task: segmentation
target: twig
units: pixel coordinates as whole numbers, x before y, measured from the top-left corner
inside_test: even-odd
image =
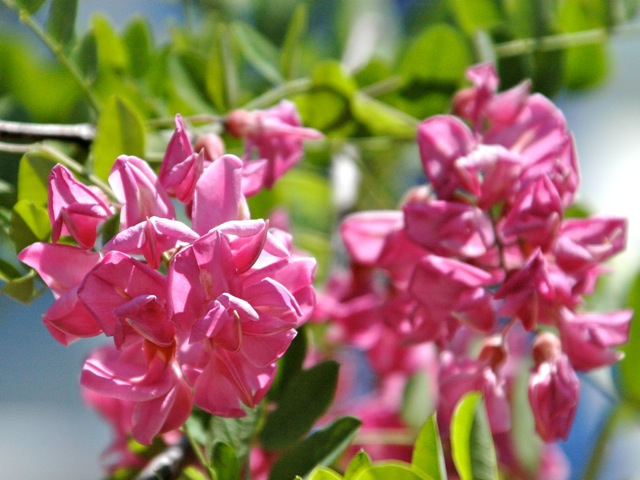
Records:
[[[91,143],[94,139],[96,134],[96,130],[94,125],[86,123],[78,124],[47,124],[29,123],[0,120],[0,136],[35,140],[48,139],[69,140],[84,143]]]
[[[151,460],[143,470],[137,475],[136,480],[172,480],[177,479],[182,471],[193,459],[194,453],[189,440],[184,435],[177,444],[170,446]]]

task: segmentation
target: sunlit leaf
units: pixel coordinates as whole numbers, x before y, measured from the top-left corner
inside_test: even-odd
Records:
[[[604,37],[601,42],[595,44],[571,47],[566,50],[566,57],[563,78],[567,88],[581,89],[595,86],[604,80],[608,74],[609,64],[605,41]],[[606,7],[601,0],[567,0],[562,3],[558,19],[559,27],[563,32],[570,33],[606,26],[608,21]]]
[[[501,17],[499,8],[495,0],[449,0],[448,3],[456,20],[460,26],[468,35],[472,35],[476,30],[488,30],[500,23]],[[446,44],[440,44],[441,46]]]
[[[276,480],[293,478],[297,475],[304,476],[318,465],[330,465],[337,457],[351,442],[361,424],[360,420],[353,417],[341,417],[326,427],[318,430],[307,438],[297,443],[283,452],[272,468],[269,476],[269,480]]]
[[[51,229],[48,212],[46,208],[39,206],[28,200],[19,200],[14,207],[11,220],[9,234],[17,252],[34,243],[49,240]]]
[[[122,154],[143,157],[145,152],[145,132],[143,120],[139,114],[129,102],[118,96],[113,96],[105,105],[99,118],[95,140],[93,144],[94,173],[103,179],[107,179],[116,158]]]
[[[283,80],[279,70],[279,53],[275,46],[271,43],[257,31],[249,25],[239,22],[235,22],[230,27],[234,40],[239,47],[247,61],[266,79],[274,84],[280,84]]]
[[[52,153],[42,150],[33,150],[25,154],[20,161],[18,176],[18,200],[29,200],[38,205],[43,206],[47,204],[48,196],[48,179],[52,168],[59,162]]]
[[[207,441],[209,450],[212,450],[216,443],[221,442],[230,446],[235,453],[237,460],[242,464],[248,458],[250,445],[255,432],[257,423],[261,419],[262,411],[259,409],[252,410],[246,409],[247,416],[238,418],[228,418],[213,416],[209,424],[208,437]]]
[[[101,74],[108,73],[122,73],[127,69],[128,63],[127,54],[121,41],[109,21],[103,15],[95,15],[92,20],[92,25],[96,41],[98,57],[98,66]]]
[[[94,81],[98,73],[98,55],[96,38],[93,30],[89,30],[82,38],[79,43],[74,52],[75,62],[86,79]]]
[[[430,477],[412,465],[397,461],[385,461],[376,463],[369,468],[362,470],[359,474],[354,477],[354,480],[387,480],[391,479],[396,480],[432,480]]]
[[[78,0],[52,0],[49,9],[49,13],[46,25],[46,32],[61,45],[66,45],[72,38],[74,33],[77,10]]]
[[[451,444],[453,460],[461,480],[498,480],[498,475],[496,455],[488,420],[481,394],[474,392],[466,395],[461,399],[456,407],[451,424]]]
[[[262,444],[266,449],[273,450],[282,449],[292,444],[310,430],[313,425],[328,408],[335,394],[337,383],[339,365],[333,361],[325,361],[305,371],[300,371],[287,385],[281,395],[277,408],[268,415],[260,436]]]
[[[364,450],[360,450],[350,461],[345,473],[345,480],[352,480],[362,471],[370,467],[372,463],[370,456]]]
[[[403,56],[400,66],[400,72],[407,82],[415,81],[459,85],[463,79],[466,69],[472,62],[472,56],[464,36],[457,30],[447,24],[437,24],[429,27],[411,43]]]
[[[415,443],[412,458],[412,464],[435,480],[446,480],[447,476],[444,456],[435,414],[427,419],[423,426]]]
[[[325,467],[321,467],[314,470],[309,476],[309,480],[340,480],[344,478],[333,470],[329,468]]]

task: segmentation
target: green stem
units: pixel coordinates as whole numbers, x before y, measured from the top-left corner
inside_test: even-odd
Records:
[[[308,78],[302,78],[287,82],[274,88],[255,98],[241,107],[242,109],[249,110],[254,110],[268,107],[281,100],[291,95],[307,92],[312,86],[312,80]]]
[[[20,21],[29,27],[43,42],[55,56],[60,63],[68,72],[86,96],[95,112],[99,114],[100,108],[100,103],[91,90],[89,86],[76,67],[67,56],[63,53],[63,47],[46,33],[41,26],[37,23],[26,9],[21,8],[12,0],[1,0],[6,6],[18,14]]]
[[[209,472],[209,464],[206,459],[202,451],[201,447],[192,435],[191,435],[186,423],[182,427],[183,432],[190,444],[199,462],[206,471]],[[213,479],[210,473],[209,476]]]
[[[569,33],[565,33],[535,38],[519,39],[496,45],[495,50],[497,57],[502,58],[516,56],[524,54],[532,53],[536,51],[545,51],[558,50],[573,47],[596,44],[606,41],[611,34],[630,33],[636,33],[640,32],[640,25],[622,25],[614,28],[599,28]]]

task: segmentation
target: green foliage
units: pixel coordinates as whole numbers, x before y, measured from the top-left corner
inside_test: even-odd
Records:
[[[145,131],[142,119],[134,107],[121,97],[114,95],[105,105],[98,122],[96,138],[93,145],[93,154],[94,160],[93,169],[98,178],[107,179],[115,159],[124,152],[128,155],[133,156],[144,157],[145,151]]]
[[[326,361],[307,370],[301,371],[286,385],[278,402],[277,408],[269,414],[260,436],[261,443],[267,450],[278,450],[288,447],[310,430],[313,425],[328,408],[334,396],[337,385],[339,365],[333,361]],[[301,410],[300,405],[305,405]]]
[[[78,4],[78,0],[51,0],[46,27],[47,33],[61,46],[67,45],[73,37]]]
[[[463,397],[459,402],[454,413],[451,426],[452,457],[457,470],[462,480],[498,480],[498,475],[496,455],[487,416],[482,398],[479,393],[470,393]]]
[[[629,341],[622,349],[625,355],[619,365],[622,394],[628,399],[640,407],[640,375],[638,375],[638,367],[640,360],[640,323],[635,317],[631,323]],[[636,312],[640,312],[640,274],[637,274],[631,285],[628,295],[628,307],[633,309]]]
[[[353,439],[361,423],[358,419],[351,417],[341,417],[326,427],[318,430],[308,437],[298,442],[285,450],[280,458],[276,461],[269,475],[269,480],[275,480],[292,478],[296,475],[304,476],[312,470],[317,465],[330,465]]]
[[[446,480],[447,476],[443,450],[438,428],[435,414],[428,418],[422,427],[418,436],[415,442],[412,457],[412,464],[419,469],[435,480]]]

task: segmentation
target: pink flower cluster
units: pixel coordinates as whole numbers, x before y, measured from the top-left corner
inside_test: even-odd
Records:
[[[301,158],[303,138],[320,138],[318,133],[301,127],[292,104],[284,102],[274,108],[250,114],[262,126],[257,134],[248,127],[245,138],[248,151],[260,147],[261,159],[243,159],[223,153],[222,143],[208,138],[205,147],[195,152],[180,116],[176,116],[176,126],[158,175],[142,158],[118,156],[108,179],[117,202],[110,202],[103,192],[79,182],[62,164],[54,167],[49,178],[49,212],[53,229],[52,243],[34,243],[19,254],[20,260],[36,270],[57,299],[44,315],[45,325],[57,341],[65,345],[82,338],[103,334],[113,341],[97,350],[86,360],[80,380],[89,402],[106,416],[119,436],[113,447],[127,463],[126,436],[148,445],[156,435],[178,429],[190,415],[194,405],[212,414],[229,417],[245,416],[244,407],[254,407],[263,399],[274,378],[277,360],[285,353],[299,326],[309,318],[316,299],[312,285],[316,261],[293,253],[291,235],[269,227],[268,220],[250,220],[245,196],[269,186]],[[119,232],[101,246],[98,241],[100,226],[119,214]],[[182,203],[186,214],[179,217],[175,208]]]
[[[562,114],[544,95],[530,94],[528,82],[498,93],[498,78],[492,64],[469,68],[468,76],[474,85],[456,94],[453,105],[454,115],[438,115],[420,123],[417,140],[427,184],[407,192],[400,211],[373,211],[351,214],[341,224],[342,239],[350,258],[350,271],[333,276],[316,308],[316,318],[331,320],[333,340],[365,349],[382,388],[395,378],[422,370],[432,379],[440,426],[446,430],[456,402],[468,391],[483,392],[492,430],[496,435],[510,430],[510,399],[516,373],[525,365],[530,365],[529,398],[538,434],[546,443],[567,437],[578,405],[579,381],[575,373],[613,364],[622,356],[612,348],[626,343],[632,312],[592,313],[582,312],[583,298],[593,292],[598,278],[606,270],[601,264],[625,247],[626,221],[620,218],[565,218],[565,212],[574,200],[579,180],[574,144]],[[432,355],[424,353],[426,346],[436,350]],[[401,398],[392,405],[398,412]],[[389,351],[389,338],[396,339]],[[385,348],[384,361],[378,354]]]

